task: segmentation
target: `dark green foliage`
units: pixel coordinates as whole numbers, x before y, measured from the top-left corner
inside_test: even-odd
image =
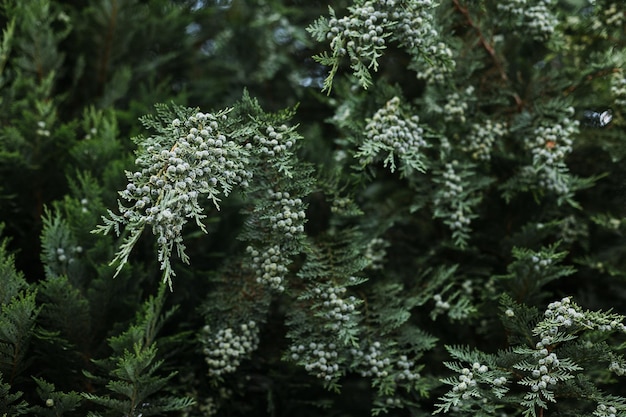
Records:
[[[23,415],[28,413],[28,408],[26,402],[19,399],[23,396],[21,392],[11,392],[10,388],[11,388],[10,384],[6,383],[0,378],[0,412],[4,417],[9,415],[14,416]]]
[[[0,288],[0,299],[2,305],[8,304],[11,300],[13,298],[17,296],[19,292],[27,287],[27,283],[24,278],[22,273],[15,270],[15,257],[9,252],[7,247],[8,241],[5,237],[0,242],[0,274],[3,278],[3,284]],[[0,223],[0,233],[4,232],[4,224]]]
[[[147,300],[142,309],[137,315],[135,322],[123,333],[108,340],[113,353],[109,358],[94,361],[96,365],[104,371],[105,377],[86,373],[89,378],[105,383],[107,394],[101,395],[89,393],[82,394],[86,400],[105,409],[105,412],[89,412],[91,416],[119,415],[137,416],[144,415],[161,415],[166,412],[184,409],[192,405],[193,401],[187,398],[179,398],[166,394],[168,383],[177,373],[173,372],[163,376],[158,375],[164,360],[156,358],[158,351],[156,337],[164,322],[174,311],[161,314],[164,298],[165,288],[162,284],[158,296]]]
[[[625,232],[626,20],[619,0],[340,0],[327,3],[298,0],[3,0],[0,5],[0,238],[0,416],[331,416],[397,415],[626,417]]]
[[[3,304],[0,314],[0,372],[7,377],[8,382],[13,382],[28,365],[29,360],[27,354],[29,347],[35,328],[35,322],[39,311],[35,302],[35,293],[31,291],[26,290],[18,292],[8,303]]]
[[[43,405],[36,405],[32,407],[32,411],[38,415],[49,417],[58,417],[66,415],[72,415],[72,411],[75,411],[79,406],[82,400],[80,394],[73,392],[66,393],[57,391],[55,389],[55,385],[47,382],[42,379],[35,378],[38,387],[37,390],[40,400]]]

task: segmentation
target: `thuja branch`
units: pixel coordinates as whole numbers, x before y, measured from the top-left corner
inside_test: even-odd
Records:
[[[183,262],[188,263],[182,236],[182,229],[191,217],[202,231],[206,231],[201,219],[206,216],[200,198],[205,197],[218,208],[221,195],[228,196],[234,187],[246,187],[253,174],[247,169],[249,152],[238,140],[243,135],[231,126],[229,117],[230,109],[215,113],[201,113],[196,110],[175,107],[173,111],[163,106],[157,108],[160,119],[146,118],[142,120],[147,127],[153,128],[159,133],[148,138],[139,138],[140,148],[137,153],[138,172],[127,172],[128,186],[119,194],[130,206],[119,203],[120,216],[109,211],[110,219],[103,218],[104,224],[96,230],[102,233],[119,232],[120,226],[126,226],[130,233],[121,246],[114,261],[119,264],[118,271],[125,263],[143,228],[150,224],[153,234],[157,237],[158,257],[164,275],[163,279],[171,285],[171,277],[174,273],[171,267],[170,260],[174,248]]]
[[[118,265],[116,275],[126,262],[143,229],[148,225],[156,238],[158,257],[164,280],[171,286],[171,277],[175,275],[171,265],[171,258],[174,250],[183,263],[190,263],[183,240],[183,229],[191,218],[202,232],[207,232],[204,224],[206,200],[217,210],[222,198],[230,195],[233,191],[247,189],[252,179],[255,167],[261,166],[268,170],[267,177],[279,173],[293,179],[292,146],[301,138],[295,130],[284,124],[292,115],[288,112],[274,115],[266,114],[246,93],[243,100],[234,107],[212,113],[204,113],[188,108],[157,105],[157,117],[149,116],[142,118],[143,125],[156,131],[151,137],[135,139],[139,146],[136,163],[139,170],[127,173],[128,185],[120,192],[119,215],[109,210],[109,217],[103,217],[103,223],[94,232],[120,234],[122,227],[129,232],[112,262]],[[289,218],[275,225],[288,238],[303,230],[301,223],[305,216],[300,198],[289,198],[289,192],[272,192],[273,206],[288,212]],[[263,253],[253,255],[262,261]],[[256,172],[255,179],[261,178],[260,172]]]

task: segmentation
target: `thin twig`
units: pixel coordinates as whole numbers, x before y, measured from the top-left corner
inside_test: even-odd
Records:
[[[611,68],[608,68],[596,71],[595,73],[589,74],[584,77],[582,81],[577,84],[572,85],[565,89],[564,92],[565,95],[569,95],[581,86],[585,82],[589,82],[597,78],[603,77],[607,75],[619,72],[622,69],[615,67]]]
[[[463,7],[459,2],[459,0],[452,0],[455,7],[465,18],[468,24],[476,31],[481,45],[491,57],[495,66],[499,73],[502,80],[509,84],[510,81],[500,61],[497,56],[495,49],[490,42],[486,39],[481,30],[473,21],[470,15],[467,7]],[[521,109],[523,102],[517,93],[513,93],[513,96],[518,107],[518,109]]]
[[[106,82],[107,74],[113,47],[113,42],[117,23],[118,7],[117,1],[113,0],[111,6],[111,12],[105,39],[104,51],[101,57],[100,66],[98,73],[98,87],[102,92]]]

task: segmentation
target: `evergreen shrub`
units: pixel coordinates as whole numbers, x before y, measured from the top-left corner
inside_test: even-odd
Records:
[[[626,187],[626,72],[626,8],[617,0],[341,0],[326,3],[301,0],[1,0],[0,65],[0,416],[301,416],[428,415],[522,417],[573,416],[626,417]]]

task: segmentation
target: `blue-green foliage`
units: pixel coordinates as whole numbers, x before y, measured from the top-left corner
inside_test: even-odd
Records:
[[[606,343],[608,334],[623,334],[626,330],[623,323],[624,317],[612,313],[584,311],[567,298],[549,304],[541,320],[537,313],[522,308],[507,297],[502,297],[503,316],[510,318],[509,322],[519,322],[519,327],[509,326],[512,349],[492,354],[469,350],[462,346],[452,346],[447,349],[453,357],[462,362],[446,362],[445,366],[459,375],[443,379],[444,383],[453,387],[441,399],[437,412],[449,412],[452,408],[481,415],[489,415],[499,409],[506,409],[514,404],[521,406],[522,415],[535,417],[559,402],[559,398],[575,390],[579,401],[575,404],[563,404],[563,409],[596,409],[594,414],[622,403],[623,399],[612,399],[609,407],[606,403],[605,394],[595,386],[593,379],[599,381],[610,372],[622,373],[621,362],[615,359],[615,352],[623,351],[623,346],[614,345],[611,349]],[[599,358],[608,354],[611,365],[607,367],[603,360],[589,361],[591,357]],[[513,384],[524,387],[522,393],[513,388]],[[528,331],[533,323],[532,336]],[[585,361],[583,368],[577,361]],[[592,369],[596,378],[590,378]]]

